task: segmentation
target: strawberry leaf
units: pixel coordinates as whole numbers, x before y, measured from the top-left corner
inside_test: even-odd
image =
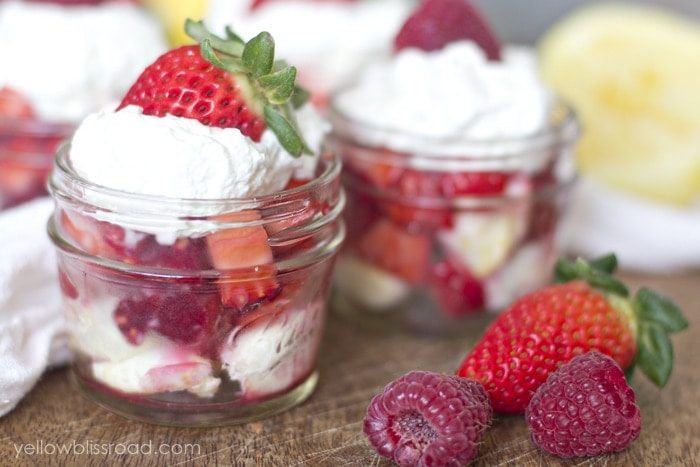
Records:
[[[264,114],[265,120],[269,128],[275,133],[284,149],[292,156],[297,157],[301,155],[306,149],[302,139],[290,121],[271,105],[266,105],[264,109]]]
[[[248,70],[237,60],[222,59],[218,56],[216,54],[210,40],[208,39],[204,39],[200,46],[201,53],[204,58],[215,66],[224,70],[234,73],[244,73]]]
[[[639,290],[636,295],[634,304],[636,313],[640,320],[657,324],[667,333],[673,333],[681,331],[688,327],[688,323],[679,307],[667,297],[660,294],[648,288],[644,287]]]
[[[613,274],[617,268],[618,264],[617,255],[610,253],[605,255],[595,258],[589,261],[590,266],[594,269],[603,272],[610,274]]]
[[[205,40],[209,40],[213,48],[218,51],[234,57],[240,57],[243,51],[244,43],[239,37],[234,34],[232,40],[225,40],[213,34],[207,30],[202,21],[194,21],[188,18],[185,23],[185,30],[187,34],[201,44]]]
[[[266,75],[272,71],[274,60],[274,55],[275,45],[272,36],[267,32],[262,32],[246,43],[241,56],[243,65],[247,68],[252,75],[257,78]]]
[[[653,323],[640,323],[638,338],[637,343],[638,348],[636,361],[638,366],[647,377],[658,387],[664,387],[668,381],[672,370],[673,360],[673,349],[671,341],[665,330],[660,325]]]
[[[283,104],[291,98],[295,90],[296,68],[290,66],[273,73],[265,75],[260,77],[259,81],[262,86],[263,92],[270,102],[274,104]]]
[[[629,296],[629,291],[623,282],[611,275],[612,270],[616,267],[617,261],[614,256],[608,255],[589,262],[579,257],[574,261],[563,259],[559,260],[555,266],[553,282],[558,283],[569,282],[575,280],[585,280],[593,287],[617,294],[623,297]]]
[[[310,92],[304,88],[299,86],[296,86],[293,94],[290,101],[294,109],[299,108],[307,102],[308,102],[311,96]]]

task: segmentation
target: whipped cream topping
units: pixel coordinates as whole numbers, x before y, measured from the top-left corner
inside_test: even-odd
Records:
[[[523,47],[506,48],[502,62],[488,61],[482,51],[472,41],[457,41],[438,51],[428,52],[412,48],[403,50],[388,60],[367,69],[355,84],[339,93],[332,104],[335,109],[349,119],[360,122],[368,129],[361,136],[367,143],[385,145],[398,150],[414,150],[422,137],[432,150],[438,146],[458,146],[466,140],[477,141],[509,140],[531,136],[547,127],[552,94],[539,78],[535,65],[533,52]]]
[[[131,193],[181,199],[205,199],[214,200],[251,197],[268,194],[283,189],[297,169],[306,170],[309,156],[293,157],[281,147],[275,135],[268,128],[259,143],[252,141],[237,129],[206,126],[194,119],[171,116],[159,117],[145,115],[139,106],[128,106],[118,111],[104,110],[87,117],[76,131],[71,144],[71,164],[79,175],[97,185]],[[312,109],[307,108],[299,114],[299,124],[308,131],[307,143],[318,149],[324,133],[323,124]]]
[[[88,114],[120,98],[142,70],[168,47],[161,25],[143,7],[126,2],[107,3],[96,6],[64,6],[46,3],[33,3],[10,0],[0,3],[0,64],[0,87],[8,86],[18,91],[31,102],[41,120],[56,122],[77,122]]]
[[[254,10],[249,9],[253,0],[210,0],[204,22],[214,31],[223,31],[226,25],[231,25],[238,34],[247,40],[265,29],[272,34],[277,44],[276,55],[286,58],[301,70],[301,81],[313,88],[328,91],[353,78],[357,72],[363,68],[364,64],[386,56],[390,53],[393,38],[418,1],[412,0],[361,0],[350,2],[322,2],[303,0],[288,0],[265,3]]]
[[[266,129],[260,142],[255,142],[234,128],[225,129],[207,126],[193,119],[172,116],[158,117],[145,115],[139,106],[128,106],[116,112],[110,109],[91,114],[80,125],[72,138],[70,150],[70,163],[76,174],[95,185],[118,191],[112,194],[100,189],[85,192],[90,201],[106,210],[97,216],[143,232],[155,234],[161,243],[171,243],[180,235],[201,235],[212,229],[208,222],[186,222],[176,216],[216,215],[230,208],[225,200],[236,200],[271,194],[283,189],[292,177],[304,179],[312,178],[324,138],[331,127],[310,104],[296,111],[297,122],[308,146],[316,154],[294,157],[285,151],[272,131]],[[157,222],[134,215],[134,208],[147,209],[152,203],[155,215],[163,208],[156,204],[123,195],[126,194],[154,196],[169,201],[167,219]],[[225,201],[217,203],[198,203],[202,200]]]

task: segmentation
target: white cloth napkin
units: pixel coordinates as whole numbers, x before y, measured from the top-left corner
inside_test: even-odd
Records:
[[[0,418],[12,410],[17,404],[33,387],[47,368],[64,364],[70,360],[66,322],[63,315],[54,248],[46,233],[46,223],[53,209],[53,201],[49,198],[42,198],[8,210],[0,211]]]
[[[608,187],[593,179],[582,177],[575,191],[571,208],[571,216],[568,234],[564,240],[568,251],[588,258],[611,252],[616,252],[621,268],[643,272],[663,273],[690,269],[700,267],[700,203],[687,207],[679,207],[651,201]]]

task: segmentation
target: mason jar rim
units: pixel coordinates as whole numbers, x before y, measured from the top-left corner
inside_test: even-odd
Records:
[[[580,122],[576,111],[569,103],[555,94],[548,104],[548,126],[536,132],[520,136],[489,138],[451,138],[447,140],[443,138],[424,135],[408,134],[397,129],[364,122],[344,112],[337,104],[338,96],[343,92],[342,89],[330,99],[328,117],[332,125],[332,137],[347,141],[352,141],[353,145],[370,149],[382,147],[400,154],[408,154],[413,157],[423,157],[430,160],[443,158],[453,160],[460,157],[471,160],[480,159],[500,159],[512,157],[526,157],[531,151],[559,144],[570,144],[580,136]],[[398,139],[402,144],[386,144],[393,139]]]
[[[293,201],[303,194],[328,185],[339,175],[341,168],[339,156],[331,151],[325,151],[320,154],[320,163],[326,162],[321,174],[304,184],[270,194],[251,197],[229,198],[213,198],[203,199],[170,197],[157,195],[134,193],[93,183],[76,173],[69,162],[70,141],[66,141],[57,151],[54,157],[54,168],[48,182],[49,191],[56,197],[79,199],[81,204],[89,205],[99,210],[113,211],[115,206],[127,205],[131,215],[142,214],[171,217],[180,215],[196,219],[213,215],[239,211],[245,209],[254,209],[274,203],[278,205],[286,200]]]

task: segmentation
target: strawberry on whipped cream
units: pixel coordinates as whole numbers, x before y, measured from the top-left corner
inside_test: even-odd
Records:
[[[294,83],[295,69],[274,61],[274,40],[265,32],[246,43],[215,37],[199,23],[188,22],[188,30],[202,45],[188,45],[166,52],[145,68],[117,106],[87,116],[69,143],[58,152],[50,186],[57,206],[48,231],[59,249],[59,268],[66,312],[74,332],[75,372],[81,388],[116,412],[145,421],[183,425],[205,425],[242,422],[287,409],[310,395],[317,379],[316,360],[325,319],[325,306],[336,252],[345,234],[340,214],[344,203],[339,181],[340,161],[332,154],[323,152],[322,143],[329,128]]]
[[[409,327],[420,332],[463,332],[462,321],[470,329],[468,316],[480,311],[499,311],[513,299],[548,280],[557,251],[556,237],[568,186],[573,180],[572,146],[577,134],[576,116],[540,81],[531,52],[523,47],[502,47],[474,6],[463,0],[427,0],[410,16],[394,41],[394,53],[389,60],[367,67],[355,82],[335,93],[330,102],[330,115],[334,128],[332,140],[343,157],[349,198],[347,222],[351,229],[347,246],[337,265],[337,307],[340,313],[381,326]],[[447,25],[436,31],[435,24]]]

